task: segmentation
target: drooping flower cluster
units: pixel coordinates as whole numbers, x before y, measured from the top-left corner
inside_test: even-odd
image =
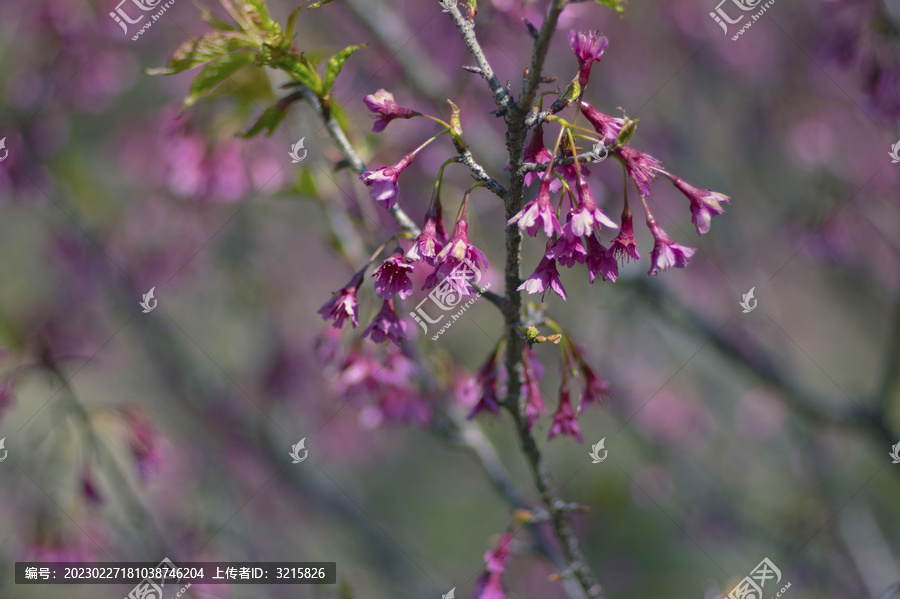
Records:
[[[473,599],[503,599],[507,592],[502,577],[510,559],[510,547],[512,540],[512,535],[508,532],[502,534],[496,546],[484,555],[485,565],[485,571],[481,574],[476,582]]]
[[[617,281],[619,264],[640,258],[634,233],[632,217],[626,193],[620,224],[616,224],[599,208],[592,195],[588,181],[589,171],[578,162],[562,165],[550,163],[554,155],[544,147],[542,129],[537,126],[522,156],[526,164],[548,164],[544,172],[529,171],[524,183],[540,180],[537,196],[508,221],[508,225],[515,225],[532,237],[542,230],[549,240],[544,254],[531,276],[518,288],[532,294],[544,294],[548,288],[565,300],[567,295],[560,281],[557,264],[571,268],[577,263],[586,265],[591,285],[598,278],[613,282]],[[724,213],[722,205],[731,202],[727,196],[709,190],[695,188],[682,179],[664,170],[659,160],[628,145],[635,123],[605,114],[579,97],[577,114],[584,114],[597,136],[597,142],[611,149],[611,154],[619,161],[638,192],[654,242],[648,274],[654,275],[671,267],[684,268],[696,250],[676,243],[666,234],[652,214],[646,200],[659,173],[669,178],[677,189],[689,199],[693,223],[699,236],[709,232],[712,216]],[[599,61],[608,44],[607,39],[595,32],[578,33],[571,31],[568,39],[579,64],[578,82],[583,96],[593,63]],[[567,197],[570,205],[565,224],[560,225],[551,194],[563,189],[560,208]],[[601,233],[603,228],[620,229],[608,247],[602,243]],[[574,142],[565,146],[575,156]]]

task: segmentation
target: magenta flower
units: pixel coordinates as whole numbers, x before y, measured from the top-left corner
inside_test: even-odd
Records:
[[[627,208],[623,211],[622,218],[622,224],[618,235],[614,238],[610,247],[610,251],[617,259],[622,261],[623,264],[632,260],[638,261],[640,257],[638,251],[633,228],[632,215]]]
[[[373,132],[382,132],[391,121],[398,118],[407,119],[411,118],[418,113],[410,109],[404,108],[395,102],[392,94],[383,89],[379,89],[375,94],[371,94],[365,97],[364,101],[368,109],[380,117],[375,123],[373,127]]]
[[[333,328],[341,328],[344,322],[348,317],[351,318],[353,328],[359,327],[358,316],[358,311],[357,292],[363,281],[365,269],[364,268],[355,274],[348,284],[337,293],[333,293],[333,297],[320,308],[317,312],[326,320],[333,319]]]
[[[412,265],[405,263],[402,250],[398,247],[393,255],[385,260],[372,274],[375,279],[374,289],[377,296],[383,299],[389,299],[398,294],[403,300],[413,292],[413,286],[408,274],[415,269]]]
[[[529,431],[538,420],[542,414],[546,413],[546,409],[539,386],[539,382],[543,375],[543,367],[536,355],[530,348],[526,347],[523,353],[523,374],[524,380],[523,391],[526,401],[526,406],[525,417]]]
[[[517,291],[525,290],[528,294],[534,294],[541,293],[542,299],[548,287],[564,300],[567,300],[567,295],[561,283],[556,265],[556,261],[550,257],[550,243],[548,240],[548,247],[547,251],[532,275],[517,288]],[[560,240],[565,239],[562,236]]]
[[[498,391],[497,387],[498,379],[497,351],[493,351],[486,361],[478,370],[468,386],[476,391],[478,395],[478,400],[476,404],[467,416],[468,421],[483,412],[496,413],[499,409]]]
[[[626,146],[619,149],[619,156],[624,160],[627,173],[634,183],[642,197],[648,197],[651,191],[651,184],[657,173],[661,168],[661,164],[657,159],[647,154]]]
[[[553,423],[549,432],[548,440],[551,440],[560,434],[570,436],[574,438],[579,442],[583,442],[583,437],[578,425],[576,417],[571,405],[569,395],[568,380],[564,373],[562,384],[560,388],[560,394],[559,405],[553,417]]]
[[[579,237],[591,234],[595,225],[598,231],[604,226],[611,228],[618,228],[616,224],[598,208],[592,197],[587,181],[583,177],[579,177],[576,188],[578,200],[578,207],[570,212],[567,225],[572,235]]]
[[[618,137],[624,124],[624,119],[612,117],[601,112],[587,102],[583,101],[581,103],[582,112],[598,134],[608,142],[614,142]]]
[[[93,475],[90,465],[85,465],[82,470],[80,478],[81,482],[82,494],[91,504],[98,505],[103,503],[103,499],[97,488],[96,482]]]
[[[571,30],[568,36],[569,43],[579,62],[579,83],[583,89],[588,82],[592,64],[601,60],[602,55],[609,45],[608,39],[604,36],[600,35],[598,31],[578,32]]]
[[[396,164],[373,171],[366,171],[359,178],[369,187],[371,196],[387,210],[392,209],[396,203],[399,193],[398,179],[400,174],[412,161],[421,149],[421,147],[405,156]]]
[[[618,264],[611,250],[606,249],[593,235],[587,236],[587,249],[588,253],[586,262],[590,279],[591,286],[598,274],[604,280],[615,282],[618,277]]]
[[[442,217],[442,207],[438,197],[434,197],[425,216],[425,220],[421,232],[414,242],[411,248],[407,251],[406,258],[413,263],[423,259],[429,265],[434,266],[436,257],[448,240]]]
[[[461,264],[470,265],[482,273],[488,268],[488,260],[481,251],[471,243],[468,237],[468,224],[466,220],[467,205],[464,204],[460,216],[455,225],[454,231],[450,239],[434,260],[436,269],[426,280],[424,288],[430,288],[437,284],[439,278],[448,276]],[[468,284],[458,278],[454,278],[453,283],[462,295],[468,295],[470,291]]]
[[[724,209],[721,204],[730,204],[730,197],[705,189],[695,188],[679,177],[670,174],[669,177],[677,188],[689,199],[691,204],[692,222],[697,230],[698,236],[709,232],[712,216],[724,214]]]
[[[502,575],[497,573],[485,572],[478,578],[473,594],[473,599],[504,599],[506,592],[502,579]]]
[[[546,254],[547,258],[557,261],[568,268],[572,268],[575,263],[585,264],[587,259],[587,251],[582,241],[581,237],[574,235],[571,229],[571,220],[563,228],[563,233],[552,246],[547,249]]]
[[[473,595],[473,599],[504,599],[506,591],[502,581],[502,575],[510,559],[509,547],[512,540],[511,534],[504,532],[495,548],[487,552],[484,557],[486,564],[485,572],[478,579]]]
[[[584,409],[588,405],[595,403],[599,404],[609,396],[611,392],[608,382],[598,377],[584,360],[579,360],[579,365],[583,378],[583,385],[580,403],[580,409]]]
[[[529,236],[535,236],[539,228],[543,228],[545,235],[550,238],[554,233],[561,234],[562,230],[550,201],[550,186],[549,179],[543,179],[540,184],[537,197],[525,206],[507,222],[508,225],[517,224],[520,229],[526,231]]]
[[[537,164],[550,161],[553,157],[543,144],[543,133],[542,126],[539,126],[534,129],[530,143],[523,149],[523,159],[525,163]],[[531,172],[525,174],[524,183],[528,187],[536,179],[543,181],[548,178],[550,182],[550,191],[554,193],[560,190],[562,186],[562,182],[557,178],[547,174],[545,170],[540,172]]]
[[[647,275],[657,275],[659,271],[673,267],[685,268],[696,249],[674,243],[667,235],[652,216],[648,214],[647,222],[655,241],[651,256],[651,268]]]
[[[394,310],[392,299],[385,299],[381,309],[367,328],[362,333],[361,338],[370,337],[373,342],[380,343],[389,340],[399,346],[402,338],[407,338],[406,333],[406,323],[398,318]]]

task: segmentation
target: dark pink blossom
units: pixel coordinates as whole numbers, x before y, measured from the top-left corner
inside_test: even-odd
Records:
[[[367,328],[362,333],[361,338],[370,337],[373,342],[380,343],[389,340],[399,346],[402,338],[407,338],[406,332],[406,323],[398,318],[394,310],[392,299],[384,299],[381,309]]]
[[[604,138],[608,142],[614,142],[618,137],[624,124],[624,119],[612,117],[601,112],[587,102],[582,101],[581,106],[582,112],[586,118],[591,124],[600,137]]]
[[[550,238],[554,233],[561,234],[562,230],[550,201],[550,184],[548,179],[543,179],[540,184],[537,196],[508,221],[508,225],[516,224],[522,230],[526,231],[529,236],[534,236],[539,228],[543,228],[545,235]]]
[[[431,409],[416,390],[405,388],[388,388],[379,396],[379,408],[385,420],[396,423],[426,425],[430,423],[432,415]]]
[[[587,251],[582,241],[581,237],[574,235],[571,229],[571,220],[563,228],[563,234],[558,238],[554,244],[547,249],[546,257],[557,261],[568,268],[572,268],[575,263],[585,264],[587,259]]]
[[[579,408],[581,411],[587,406],[594,403],[598,404],[603,402],[610,395],[611,391],[608,382],[598,377],[587,363],[582,359],[580,359],[578,365],[583,378],[582,384],[583,384]]]
[[[484,559],[486,564],[485,571],[477,581],[473,595],[474,599],[504,599],[506,591],[502,579],[502,575],[505,571],[510,558],[509,548],[513,537],[510,533],[504,533],[498,542],[497,546],[485,554]]]
[[[600,61],[603,54],[609,44],[608,39],[597,31],[579,32],[571,30],[568,36],[569,43],[579,62],[579,83],[583,89],[588,82],[592,64]]]
[[[543,140],[543,131],[542,126],[538,125],[532,133],[531,142],[523,149],[523,159],[525,163],[539,164],[550,161],[553,157],[544,145]],[[524,178],[524,184],[529,187],[535,179],[544,180],[549,180],[549,190],[554,193],[558,191],[562,188],[562,181],[543,170],[538,172],[527,172]]]
[[[464,203],[460,216],[456,223],[453,234],[434,261],[436,269],[426,280],[424,288],[430,288],[437,284],[440,279],[449,276],[459,265],[465,265],[467,273],[472,267],[480,273],[485,272],[488,266],[488,261],[484,254],[469,241],[468,234],[468,223],[466,219],[467,205]],[[470,285],[455,276],[452,281],[461,295],[468,295],[470,291]]]
[[[509,533],[504,533],[500,538],[495,548],[485,553],[484,558],[486,565],[486,571],[496,573],[503,573],[510,559],[510,547],[512,540],[512,535]]]
[[[590,280],[590,284],[592,284],[598,274],[604,280],[615,282],[618,277],[618,264],[611,250],[606,249],[593,235],[587,236],[587,249],[588,253],[586,265],[588,269]]]
[[[359,327],[358,316],[358,309],[357,292],[363,281],[365,268],[355,274],[348,284],[337,293],[333,293],[333,297],[320,308],[317,312],[326,320],[333,319],[333,328],[341,328],[345,320],[350,317],[353,328]]]
[[[621,227],[619,233],[613,240],[610,247],[610,251],[618,260],[622,261],[623,264],[632,260],[638,261],[640,256],[637,250],[637,245],[634,235],[632,215],[627,208],[623,211]]]
[[[570,229],[571,234],[579,237],[592,234],[594,226],[599,231],[605,226],[613,229],[618,228],[616,224],[598,208],[592,197],[589,186],[583,176],[579,175],[576,188],[578,203],[577,207],[570,212],[567,225]]]
[[[82,493],[89,503],[96,505],[103,503],[103,499],[98,490],[91,467],[89,465],[85,465],[82,470],[80,478]]]
[[[695,226],[698,236],[709,232],[712,216],[724,214],[724,209],[721,204],[730,204],[730,198],[722,194],[706,189],[695,188],[679,177],[670,174],[669,177],[677,188],[690,200],[690,207],[692,215],[692,222]]]
[[[528,428],[531,429],[538,420],[542,414],[546,413],[546,409],[539,386],[539,382],[543,375],[543,367],[536,355],[530,348],[526,347],[523,353],[523,392],[526,402],[525,416]]]
[[[560,434],[571,436],[579,442],[583,442],[583,437],[578,425],[576,417],[570,402],[568,384],[568,380],[564,373],[560,391],[559,405],[553,417],[553,422],[547,438],[551,440]]]
[[[530,277],[521,284],[517,289],[517,291],[525,290],[528,294],[535,294],[540,293],[543,299],[545,292],[549,288],[564,300],[567,300],[567,295],[561,283],[555,260],[549,256],[550,250],[549,248]]]
[[[502,580],[502,575],[500,574],[486,571],[478,577],[473,594],[473,599],[504,599],[506,594],[506,590]]]
[[[379,89],[375,94],[371,94],[365,97],[364,101],[368,109],[380,117],[375,123],[373,127],[373,132],[382,132],[391,121],[398,118],[407,119],[411,118],[418,113],[410,109],[404,108],[395,102],[392,94],[383,89]]]
[[[128,436],[129,447],[136,461],[139,475],[142,480],[146,480],[147,476],[154,471],[158,471],[162,464],[162,456],[158,432],[152,425],[144,408],[132,406],[124,410],[124,420]]]
[[[372,274],[375,279],[374,288],[376,295],[383,299],[389,299],[398,294],[403,300],[413,292],[413,286],[408,274],[415,269],[412,265],[405,263],[402,250],[398,247],[393,255],[385,260]]]
[[[655,177],[657,172],[661,169],[661,164],[657,159],[647,154],[626,146],[619,148],[619,154],[625,163],[627,174],[633,181],[639,192],[642,197],[648,197],[651,191],[652,182]]]
[[[652,216],[648,215],[647,222],[655,241],[651,256],[651,267],[647,274],[652,275],[657,275],[659,271],[668,269],[672,267],[684,268],[697,249],[674,243],[667,235]]]
[[[421,232],[414,242],[411,248],[407,251],[406,258],[413,263],[423,259],[429,265],[434,266],[436,257],[448,240],[442,217],[442,207],[438,197],[434,197],[425,216],[425,220]]]
[[[396,203],[399,193],[398,179],[403,170],[409,166],[421,147],[405,156],[396,164],[373,171],[366,171],[359,178],[369,187],[371,196],[387,210],[392,209]]]
[[[468,388],[474,390],[478,398],[477,402],[466,418],[470,420],[482,412],[496,413],[499,409],[498,382],[499,377],[497,360],[498,352],[494,350],[468,384]]]

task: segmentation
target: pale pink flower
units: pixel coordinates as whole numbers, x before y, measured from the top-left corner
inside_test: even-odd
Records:
[[[730,198],[722,194],[706,189],[695,188],[679,177],[672,175],[668,175],[672,182],[690,201],[690,207],[692,215],[692,222],[695,226],[698,236],[709,232],[712,216],[724,214],[724,209],[721,204],[730,204]]]
[[[413,110],[401,107],[394,99],[392,94],[383,89],[379,89],[375,94],[371,94],[365,97],[364,101],[368,109],[380,117],[375,123],[373,127],[373,132],[381,132],[393,120],[399,118],[408,119],[418,114]]]
[[[684,268],[697,249],[674,243],[667,235],[652,216],[648,216],[647,222],[655,241],[654,247],[651,253],[651,267],[647,274],[652,275],[657,275],[659,271],[668,269],[672,267]]]
[[[549,179],[542,179],[539,188],[537,197],[525,206],[506,223],[510,225],[515,224],[522,230],[526,231],[529,236],[534,236],[540,228],[543,228],[545,235],[550,238],[554,233],[561,234],[562,230],[550,201],[550,184]]]

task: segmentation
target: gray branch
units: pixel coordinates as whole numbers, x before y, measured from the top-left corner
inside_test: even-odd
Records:
[[[448,10],[467,48],[477,62],[480,74],[487,82],[492,92],[500,114],[504,114],[510,106],[511,99],[507,90],[501,85],[487,59],[474,33],[474,25],[464,17],[454,3]]]

